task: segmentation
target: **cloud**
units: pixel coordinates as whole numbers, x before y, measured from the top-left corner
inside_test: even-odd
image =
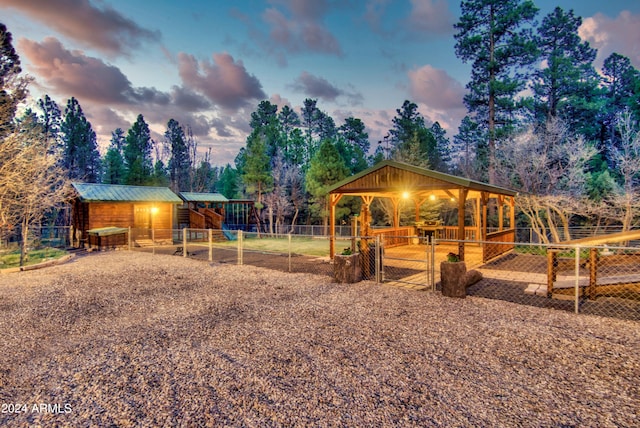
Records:
[[[12,8],[34,19],[85,46],[93,48],[112,56],[123,55],[128,56],[131,49],[136,49],[146,42],[159,42],[161,33],[143,28],[107,5],[102,9],[97,8],[88,0],[3,0],[2,6]]]
[[[335,102],[338,97],[345,96],[350,104],[361,104],[363,100],[363,96],[353,88],[346,90],[341,89],[333,85],[323,78],[315,76],[304,70],[289,88],[304,94],[309,97],[322,99],[323,101]]]
[[[434,108],[442,110],[462,108],[463,104],[464,89],[462,85],[443,70],[435,68],[429,65],[425,65],[419,68],[408,71],[409,83],[409,89],[411,97],[417,101],[424,103]]]
[[[636,68],[640,67],[640,15],[635,15],[628,11],[622,11],[617,17],[613,19],[601,13],[597,13],[592,17],[585,18],[578,31],[581,38],[589,42],[591,46],[598,49],[598,52],[596,61],[597,67],[601,66],[605,58],[615,52],[628,57]]]
[[[443,70],[435,68],[429,65],[425,65],[419,68],[408,71],[409,85],[408,89],[410,98],[423,106],[421,109],[425,118],[432,122],[438,121],[444,128],[449,130],[456,129],[466,112],[463,102],[465,90],[462,84],[450,76]]]
[[[255,76],[248,73],[241,61],[235,62],[232,56],[226,53],[213,54],[213,63],[206,61],[197,61],[194,56],[182,52],[178,56],[179,75],[186,87],[202,94],[215,104],[227,110],[235,110],[249,105],[251,101],[264,99],[266,96],[259,81]]]
[[[247,115],[243,109],[238,110],[237,117],[227,111],[223,119],[217,118],[219,113],[214,103],[226,107],[246,104],[251,97],[265,98],[255,77],[248,75],[240,63],[234,63],[232,58],[223,54],[214,56],[214,64],[205,64],[203,74],[198,65],[188,64],[192,57],[179,57],[177,64],[192,72],[184,85],[174,85],[169,92],[145,87],[134,87],[118,67],[105,63],[100,59],[88,56],[83,51],[66,49],[57,39],[50,37],[40,43],[25,39],[18,40],[18,49],[29,61],[30,70],[36,77],[43,93],[57,94],[67,98],[74,97],[79,100],[98,137],[102,149],[108,147],[112,131],[119,127],[127,131],[138,114],[142,114],[149,125],[154,140],[162,141],[167,122],[171,117],[184,126],[189,126],[197,139],[201,150],[220,143],[218,139],[223,138],[227,146],[232,147],[237,151],[244,143],[248,125],[242,115]],[[225,162],[233,160],[229,154],[231,149],[227,147],[223,150]],[[60,104],[63,110],[66,100]]]
[[[127,103],[134,92],[128,79],[117,67],[106,64],[100,59],[87,56],[79,50],[69,51],[54,37],[48,37],[41,43],[25,39],[20,39],[17,45],[19,49],[29,60],[36,74],[45,80],[47,85],[56,93],[85,98],[95,102],[110,103]]]
[[[407,20],[410,29],[415,33],[430,34],[440,34],[440,35],[453,33],[454,17],[448,7],[448,2],[444,0],[411,0],[412,9]]]

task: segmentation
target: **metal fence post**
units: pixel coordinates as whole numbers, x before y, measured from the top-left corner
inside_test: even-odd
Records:
[[[436,292],[435,273],[435,254],[436,238],[432,237],[430,238],[429,239],[429,243],[431,251],[431,279],[432,291]]]
[[[132,229],[129,225],[128,230],[128,250],[131,251],[132,251],[133,247],[132,246]]]
[[[213,260],[213,236],[212,229],[208,229],[208,234],[209,254],[209,262],[212,262]]]
[[[185,257],[185,259],[188,255],[187,246],[187,228],[183,228],[183,257]]]
[[[381,244],[380,235],[377,235],[375,241],[375,249],[374,253],[375,257],[375,273],[376,283],[380,283],[382,279],[381,270],[381,253],[382,255]]]
[[[575,313],[578,314],[579,312],[579,294],[580,290],[579,283],[580,256],[580,246],[578,245],[575,249],[576,254],[575,261]]]
[[[291,262],[292,254],[291,250],[292,244],[292,236],[290,232],[288,235],[288,272],[291,272]]]

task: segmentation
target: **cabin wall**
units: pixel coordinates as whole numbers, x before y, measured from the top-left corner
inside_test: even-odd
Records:
[[[147,232],[153,227],[156,239],[170,239],[172,235],[174,204],[166,203],[95,202],[85,203],[76,200],[73,204],[73,216],[74,228],[79,232],[78,239],[86,239],[88,230],[105,227],[144,228]],[[143,233],[144,237],[150,237],[150,233]],[[153,207],[157,208],[157,213],[152,211]],[[134,233],[134,237],[140,235]]]

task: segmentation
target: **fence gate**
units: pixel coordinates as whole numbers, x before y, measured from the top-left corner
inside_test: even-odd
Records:
[[[413,288],[433,289],[435,285],[434,276],[434,268],[435,246],[429,236],[425,237],[408,237],[404,236],[404,244],[390,246],[388,245],[383,245],[381,260],[381,277],[383,282],[392,283],[405,284]],[[392,239],[391,242],[402,242],[402,239]]]

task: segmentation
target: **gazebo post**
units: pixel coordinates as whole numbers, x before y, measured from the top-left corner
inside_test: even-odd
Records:
[[[392,197],[394,198],[390,198],[393,205],[394,212],[393,213],[393,225],[394,229],[400,228],[399,227],[400,223],[399,218],[399,207],[400,199],[396,197]]]
[[[333,194],[333,193],[329,195],[330,197],[330,259],[333,259],[335,254],[335,208],[342,196],[342,194]]]
[[[464,244],[465,236],[465,205],[468,189],[462,188],[459,189],[458,202],[458,253],[460,261],[464,261],[465,243]]]

